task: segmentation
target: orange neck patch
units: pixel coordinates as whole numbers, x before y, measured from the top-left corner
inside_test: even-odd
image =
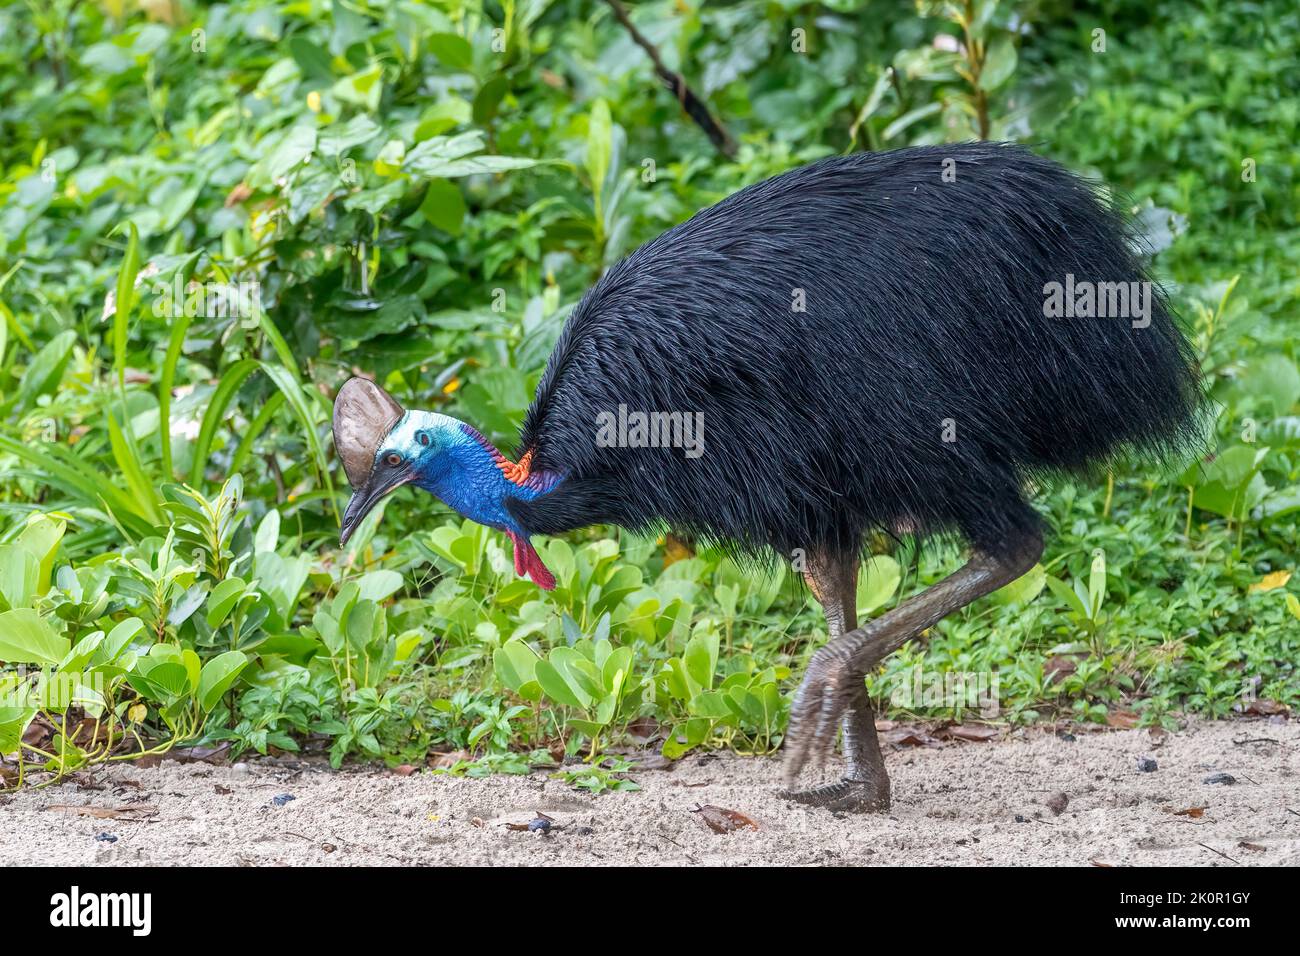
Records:
[[[523,455],[518,463],[509,461],[503,455],[497,458],[496,464],[506,478],[517,485],[524,485],[530,475],[530,471],[532,455],[531,449]]]

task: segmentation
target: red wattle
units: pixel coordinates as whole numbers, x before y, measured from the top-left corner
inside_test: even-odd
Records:
[[[507,532],[514,545],[514,562],[516,573],[522,576],[526,574],[543,590],[554,590],[556,583],[554,577],[542,561],[539,555],[526,536],[516,534],[512,532]]]

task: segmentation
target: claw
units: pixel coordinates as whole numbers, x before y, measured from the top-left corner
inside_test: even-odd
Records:
[[[886,812],[890,807],[890,795],[887,781],[882,785],[848,779],[803,791],[787,790],[778,794],[783,798],[806,805],[825,808],[834,812]]]

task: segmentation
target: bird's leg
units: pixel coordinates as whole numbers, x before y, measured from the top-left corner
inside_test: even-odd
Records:
[[[793,801],[835,810],[883,811],[889,808],[890,788],[877,738],[872,705],[865,686],[865,671],[857,674],[850,702],[842,717],[843,747],[846,766],[843,779],[835,783],[800,791],[787,791],[784,795]],[[817,558],[811,561],[806,577],[814,595],[823,606],[831,641],[839,641],[857,622],[856,595],[858,560],[855,555],[840,559]]]
[[[903,644],[950,614],[1018,578],[1036,564],[1042,552],[1042,539],[1037,533],[1026,533],[998,558],[977,551],[962,568],[884,615],[829,642],[814,654],[793,704],[785,742],[787,783],[791,785],[810,758],[818,759],[832,747],[838,719],[855,707],[864,674]]]

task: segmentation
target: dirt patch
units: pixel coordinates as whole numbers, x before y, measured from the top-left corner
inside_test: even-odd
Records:
[[[1073,742],[1042,730],[1019,731],[1001,741],[894,750],[885,757],[894,785],[894,810],[884,816],[839,816],[785,802],[776,795],[781,772],[778,760],[705,755],[686,758],[671,770],[638,772],[641,792],[588,796],[542,774],[474,780],[422,773],[404,777],[377,769],[330,770],[255,760],[240,768],[169,762],[147,768],[119,765],[95,774],[91,788],[72,782],[0,798],[0,865],[63,864],[303,865],[755,864],[1274,865],[1300,865],[1300,721],[1202,722],[1160,738],[1140,729],[1079,735]],[[703,803],[738,811],[758,822],[759,828],[718,835],[692,810]],[[562,828],[546,833],[511,830],[504,824],[528,822],[540,811]],[[1236,782],[1207,782],[1225,773]]]

